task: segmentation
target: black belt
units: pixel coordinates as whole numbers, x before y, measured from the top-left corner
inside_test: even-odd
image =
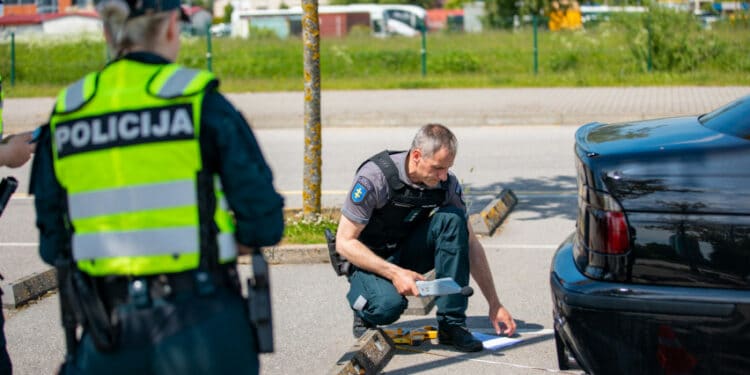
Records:
[[[139,277],[125,276],[108,276],[92,278],[97,293],[108,310],[118,305],[131,303],[142,304],[154,299],[168,298],[182,294],[199,294],[204,293],[207,285],[213,288],[226,288],[240,292],[240,286],[235,264],[221,266],[219,270],[211,272],[204,272],[202,276],[208,276],[208,278],[202,277],[197,274],[201,271],[194,270],[176,273],[171,273]]]

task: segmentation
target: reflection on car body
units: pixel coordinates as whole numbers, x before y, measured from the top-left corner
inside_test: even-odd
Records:
[[[749,95],[705,115],[613,124],[591,123],[583,126],[576,131],[575,157],[578,183],[578,213],[576,231],[561,244],[553,258],[550,277],[559,365],[563,369],[575,364],[592,374],[744,374],[750,372],[750,99]]]

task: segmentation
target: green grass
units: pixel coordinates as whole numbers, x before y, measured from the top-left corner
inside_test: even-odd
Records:
[[[701,37],[713,41],[713,54],[692,65],[687,69],[647,72],[645,59],[637,53],[624,29],[616,24],[603,24],[582,32],[549,32],[541,30],[538,35],[538,73],[534,74],[533,53],[533,34],[531,29],[523,29],[517,32],[493,31],[480,34],[446,33],[430,33],[427,39],[427,76],[421,74],[421,38],[394,37],[382,39],[359,35],[321,40],[321,84],[323,89],[335,90],[360,89],[458,88],[596,86],[687,85],[750,85],[750,45],[747,41],[750,29],[745,26],[718,25],[712,30],[701,31]],[[212,68],[221,80],[223,92],[294,91],[303,88],[303,44],[297,37],[284,40],[266,37],[257,39],[218,38],[212,40]],[[0,41],[0,71],[6,79],[5,89],[8,97],[53,96],[63,87],[89,71],[99,69],[105,64],[107,57],[103,41],[99,39],[76,41],[26,41],[17,37],[15,49],[16,83],[12,86],[7,82],[10,70],[10,46],[7,38]],[[193,67],[206,68],[206,38],[185,38],[178,62]]]
[[[290,210],[285,213],[285,223],[284,234],[282,240],[282,244],[316,244],[325,243],[324,230],[329,229],[335,233],[338,224],[339,214],[338,210],[329,209],[325,211],[313,218],[305,218],[299,210]]]

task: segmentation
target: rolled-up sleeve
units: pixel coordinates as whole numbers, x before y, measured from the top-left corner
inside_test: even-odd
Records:
[[[204,157],[204,165],[211,170],[219,173],[227,201],[234,214],[236,221],[236,238],[239,243],[248,246],[269,246],[278,243],[282,239],[284,225],[283,212],[283,197],[274,189],[272,173],[263,156],[257,141],[248,124],[243,117],[222,95],[215,91],[209,91],[204,100],[201,140]]]
[[[53,265],[64,244],[69,244],[71,235],[65,220],[66,210],[66,194],[56,179],[54,171],[51,146],[51,138],[49,126],[44,125],[38,139],[32,164],[31,179],[29,185],[30,194],[34,195],[34,201],[36,213],[36,224],[39,230],[39,250],[41,258],[47,263]]]

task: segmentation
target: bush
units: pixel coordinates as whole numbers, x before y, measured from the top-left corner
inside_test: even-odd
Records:
[[[669,72],[685,72],[697,70],[702,63],[713,60],[724,52],[725,46],[711,31],[702,29],[697,19],[689,12],[680,11],[664,8],[660,6],[650,6],[648,12],[637,15],[630,15],[626,14],[615,17],[616,22],[624,28],[626,35],[630,36],[628,43],[632,54],[640,64],[643,71],[647,69],[650,54],[653,70]]]
[[[452,51],[447,53],[437,55],[432,57],[428,56],[428,71],[436,73],[472,73],[480,71],[481,65],[480,60],[474,55],[470,53],[461,51]]]

